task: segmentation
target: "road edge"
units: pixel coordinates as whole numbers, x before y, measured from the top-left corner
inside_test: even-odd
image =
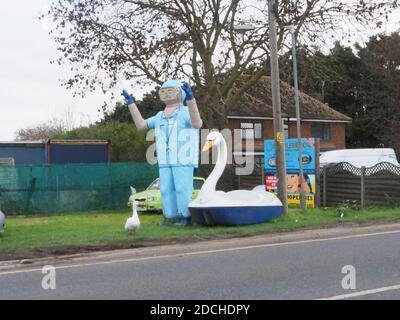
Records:
[[[127,249],[117,249],[110,251],[100,251],[59,256],[52,256],[43,258],[31,259],[0,261],[0,275],[9,273],[20,272],[24,272],[40,268],[45,265],[52,265],[56,267],[64,267],[76,265],[90,265],[129,261],[141,261],[145,260],[216,252],[232,250],[238,250],[252,247],[274,245],[288,245],[305,242],[334,240],[336,238],[344,238],[348,237],[353,238],[377,234],[394,233],[400,232],[400,222],[362,226],[340,226],[332,228],[326,228],[299,230],[295,231],[252,235],[244,237],[234,237],[226,239],[219,239],[205,240],[187,243],[177,243],[146,247]]]

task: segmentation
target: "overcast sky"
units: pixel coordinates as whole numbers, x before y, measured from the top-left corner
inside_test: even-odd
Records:
[[[67,66],[61,69],[58,65],[52,65],[48,62],[58,56],[54,43],[48,33],[48,26],[46,22],[42,22],[37,19],[41,12],[45,10],[50,0],[20,0],[16,1],[3,1],[0,10],[0,115],[0,141],[13,140],[18,129],[34,125],[41,122],[46,122],[54,118],[64,118],[68,109],[72,113],[75,125],[91,123],[99,119],[98,109],[102,105],[105,98],[102,93],[88,94],[84,99],[78,98],[73,98],[71,92],[60,86],[60,80],[66,77]],[[390,32],[399,29],[400,13],[396,12],[382,31]],[[115,92],[119,94],[121,88],[117,88]]]

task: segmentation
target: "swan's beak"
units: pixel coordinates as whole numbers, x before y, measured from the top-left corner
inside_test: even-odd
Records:
[[[202,151],[204,152],[211,149],[213,146],[214,145],[212,140],[207,140],[204,146],[203,147]]]

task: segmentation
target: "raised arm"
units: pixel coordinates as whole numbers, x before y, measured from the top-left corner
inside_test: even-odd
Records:
[[[189,111],[191,123],[194,128],[201,128],[203,123],[203,122],[200,116],[196,101],[193,94],[192,90],[189,84],[185,82],[184,82],[181,88],[185,91],[186,95],[187,103]]]
[[[131,95],[125,90],[123,90],[121,94],[125,99],[128,105],[129,110],[136,127],[139,131],[147,130],[148,129],[147,122],[142,116],[138,108],[132,95]]]

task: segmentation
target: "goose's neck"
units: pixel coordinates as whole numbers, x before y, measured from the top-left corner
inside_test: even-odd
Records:
[[[206,180],[201,190],[201,194],[202,198],[214,196],[216,189],[216,185],[219,179],[223,173],[226,165],[227,159],[227,147],[224,139],[221,139],[221,143],[217,147],[217,158],[216,163],[213,170]]]
[[[132,206],[132,217],[137,218],[138,218],[138,216],[136,206],[134,203]]]

